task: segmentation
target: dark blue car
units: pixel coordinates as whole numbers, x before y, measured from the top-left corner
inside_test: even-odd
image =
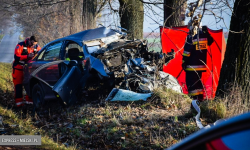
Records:
[[[144,83],[150,81],[145,79],[145,75],[149,78],[150,73],[154,72],[154,67],[150,67],[145,63],[154,63],[158,65],[163,59],[163,55],[158,53],[148,52],[146,41],[138,40],[127,40],[124,33],[103,27],[84,31],[53,41],[44,46],[34,58],[25,65],[24,70],[24,81],[23,83],[27,94],[33,99],[35,108],[39,108],[43,104],[45,100],[56,99],[60,99],[66,105],[74,103],[81,96],[81,92],[89,86],[104,82],[106,87],[102,89],[112,91],[112,88],[117,87],[138,92],[148,92],[150,88],[135,82],[141,81]],[[128,80],[133,77],[139,80]],[[177,84],[179,84],[177,80],[173,79]],[[167,77],[171,75],[166,75],[163,77]]]

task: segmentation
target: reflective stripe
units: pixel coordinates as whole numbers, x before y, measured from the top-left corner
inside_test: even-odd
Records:
[[[207,44],[207,41],[200,41],[199,40],[199,44]],[[193,42],[193,45],[197,45],[198,43],[198,42]]]
[[[206,71],[208,69],[206,68],[187,68],[184,70],[189,71]]]
[[[190,54],[184,54],[183,52],[183,56],[190,57]]]
[[[196,92],[198,93],[193,93],[187,94],[190,96],[195,96],[203,94],[203,92]]]
[[[206,66],[204,65],[189,65],[186,67],[191,68],[206,68]]]
[[[199,41],[199,44],[207,44],[207,41]],[[198,41],[193,41],[193,45],[194,45],[198,44]]]
[[[197,90],[189,91],[189,94],[187,95],[194,96],[198,95],[203,94],[203,89],[195,89]]]
[[[185,70],[188,71],[206,71],[207,69],[205,65],[193,65],[195,66],[191,65],[193,66],[190,65],[189,64]]]
[[[26,104],[33,104],[33,102],[26,101]]]
[[[20,102],[16,103],[17,106],[19,106],[23,104],[23,102]]]
[[[207,38],[199,38],[199,41],[207,41]],[[198,39],[194,39],[191,41],[196,42],[198,41]]]
[[[190,52],[184,51],[183,54],[183,56],[189,57],[190,56]]]
[[[194,90],[188,92],[190,93],[195,93],[203,91],[203,89],[196,89]]]
[[[25,61],[19,61],[20,64],[24,65],[25,63]]]

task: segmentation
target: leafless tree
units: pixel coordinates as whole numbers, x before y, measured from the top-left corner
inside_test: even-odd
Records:
[[[1,6],[1,4],[4,2],[6,2],[6,0],[3,0],[0,2],[0,15],[1,13],[0,18],[0,32],[2,32],[6,31],[6,30],[10,25],[11,27],[11,21],[13,13],[14,12],[10,10],[12,9],[4,9],[2,4]]]
[[[37,0],[28,0],[24,1],[18,0],[11,0],[7,1],[2,1],[2,9],[6,11],[7,10],[11,10],[15,15],[16,22],[21,25],[24,31],[26,37],[32,34],[36,34],[40,35],[40,38],[42,42],[41,45],[43,45],[52,40],[78,32],[86,29],[95,28],[96,24],[96,20],[98,16],[103,9],[103,7],[107,2],[107,0],[43,0],[45,1]]]

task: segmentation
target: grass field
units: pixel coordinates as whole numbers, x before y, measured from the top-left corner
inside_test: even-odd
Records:
[[[47,134],[46,130],[43,130],[36,127],[33,122],[34,118],[30,116],[32,114],[29,112],[26,114],[22,114],[25,112],[21,112],[14,109],[12,109],[14,104],[14,92],[11,74],[12,70],[11,64],[5,63],[0,63],[0,69],[3,71],[0,71],[0,114],[3,118],[3,123],[5,127],[6,133],[3,134],[12,135],[10,134],[17,135],[33,135],[42,134],[42,145],[40,146],[32,146],[27,148],[30,149],[71,149],[76,149],[73,147],[66,148],[65,145],[56,143],[51,138],[47,136]],[[16,148],[20,148],[20,145],[19,147]],[[1,131],[0,134],[1,136]],[[0,148],[1,150],[1,145]]]

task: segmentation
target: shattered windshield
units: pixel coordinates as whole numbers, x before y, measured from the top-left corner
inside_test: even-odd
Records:
[[[88,46],[87,49],[90,54],[96,52],[100,49],[100,46],[96,45],[98,46]]]

